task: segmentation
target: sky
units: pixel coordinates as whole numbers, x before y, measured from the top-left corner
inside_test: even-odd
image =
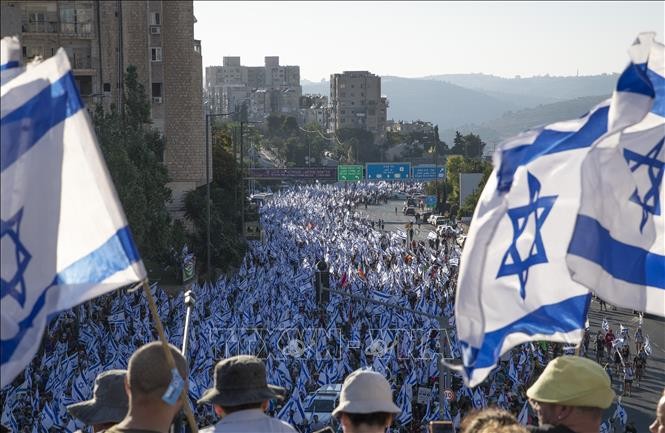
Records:
[[[198,21],[195,25],[195,38],[202,39],[203,66],[221,65],[223,56],[240,56],[243,66],[262,66],[265,56],[280,56],[280,65],[299,65],[302,80],[319,81],[344,70],[366,70],[382,76],[421,77],[431,75],[458,73],[485,73],[504,77],[545,75],[560,76],[585,75],[620,72],[629,61],[627,50],[639,32],[654,31],[662,43],[665,30],[665,2],[412,2],[356,1],[334,2],[264,2],[194,1],[194,13]]]

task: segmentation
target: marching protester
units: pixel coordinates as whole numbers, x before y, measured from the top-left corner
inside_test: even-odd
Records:
[[[609,378],[601,366],[591,360],[581,357],[564,355],[551,361],[537,380],[527,391],[529,402],[537,414],[540,426],[531,428],[533,433],[586,433],[599,431],[602,420],[603,410],[611,406],[615,396]]]
[[[384,433],[391,424],[395,415],[399,414],[401,410],[393,401],[390,385],[382,375],[374,371],[362,370],[356,370],[345,379],[341,390],[339,404],[331,414],[339,419],[344,433]]]
[[[125,384],[129,400],[129,411],[122,421],[106,430],[106,433],[145,433],[149,432],[164,433],[168,432],[175,416],[181,409],[183,402],[180,396],[180,391],[186,384],[189,370],[185,359],[176,347],[168,345],[174,359],[177,372],[180,376],[180,381],[175,377],[175,373],[169,369],[163,347],[161,342],[152,342],[141,347],[133,354],[129,360]],[[173,402],[167,401],[166,391],[172,392]]]
[[[200,404],[208,403],[213,405],[216,414],[223,419],[215,425],[201,431],[206,433],[271,432],[296,433],[295,429],[284,421],[270,417],[265,414],[270,400],[281,399],[285,389],[272,385],[268,385],[266,379],[266,371],[264,363],[254,356],[241,355],[220,361],[215,367],[214,374],[214,387],[207,390],[198,402]]]
[[[94,433],[102,432],[124,419],[128,411],[128,397],[125,391],[126,370],[108,370],[96,376],[92,399],[67,406],[67,411],[75,418],[81,421],[86,425],[92,427]]]

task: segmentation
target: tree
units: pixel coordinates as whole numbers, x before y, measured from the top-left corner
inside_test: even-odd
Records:
[[[125,109],[120,111],[113,104],[108,112],[99,104],[93,116],[93,122],[100,146],[124,210],[135,241],[144,261],[157,265],[161,269],[175,264],[173,251],[179,251],[185,241],[184,229],[181,223],[172,221],[166,207],[171,198],[171,191],[166,186],[169,181],[168,173],[164,165],[160,162],[163,151],[163,140],[159,133],[150,126],[150,107],[144,87],[138,80],[136,68],[130,65],[125,73]]]
[[[238,267],[243,257],[246,247],[240,236],[242,229],[239,224],[240,218],[240,207],[244,203],[239,194],[240,178],[239,167],[233,154],[233,136],[235,124],[226,124],[222,127],[213,129],[212,138],[212,151],[213,179],[210,186],[211,202],[211,221],[210,225],[211,253],[211,267],[226,271]],[[207,222],[206,185],[188,193],[185,198],[185,215],[194,223],[194,229],[190,237],[195,255],[199,258],[198,263],[202,265],[207,262]]]
[[[456,133],[453,144],[454,145],[450,152],[452,155],[461,155],[467,158],[481,158],[485,144],[481,139],[480,136],[472,133],[463,136],[458,130]]]

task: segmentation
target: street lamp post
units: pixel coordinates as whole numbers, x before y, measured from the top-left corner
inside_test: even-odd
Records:
[[[210,166],[212,163],[210,159],[209,127],[210,119],[216,117],[222,117],[231,115],[236,113],[232,112],[230,113],[206,113],[206,123],[205,125],[206,141],[205,151],[206,155],[205,159],[206,173],[206,205],[207,213],[206,236],[206,251],[207,265],[206,272],[208,281],[211,281],[211,232],[210,228],[211,222],[211,208],[210,185]]]

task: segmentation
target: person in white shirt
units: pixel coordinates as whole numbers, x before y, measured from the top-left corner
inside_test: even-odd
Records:
[[[219,361],[215,367],[214,376],[214,387],[207,390],[202,397],[198,400],[198,404],[212,404],[216,414],[222,418],[216,425],[201,429],[201,433],[261,433],[265,432],[284,433],[297,433],[293,427],[284,421],[267,416],[265,412],[271,399],[282,399],[285,389],[267,383],[265,365],[258,357],[241,355]]]

